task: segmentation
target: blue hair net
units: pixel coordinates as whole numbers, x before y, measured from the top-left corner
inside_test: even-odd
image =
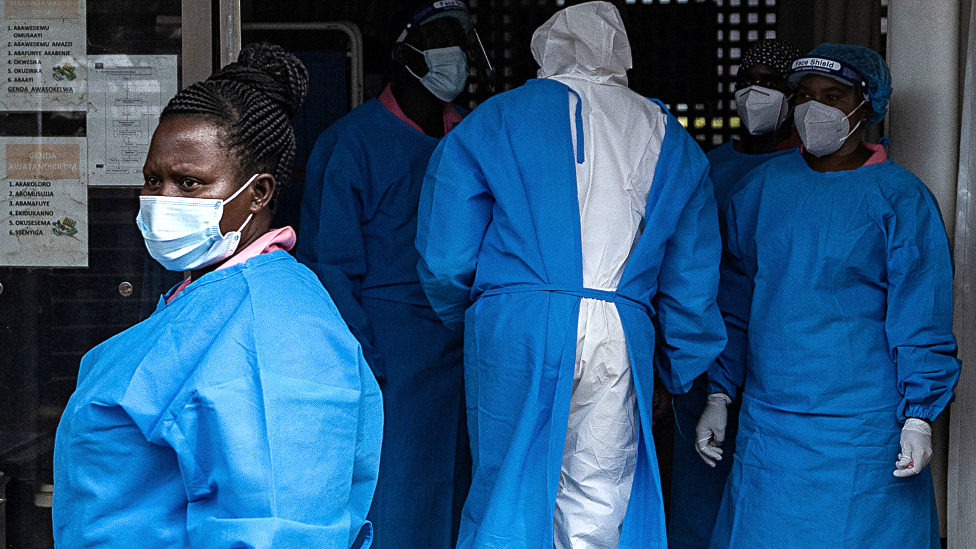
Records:
[[[868,120],[868,124],[874,124],[883,120],[888,110],[888,105],[892,90],[892,84],[890,70],[884,59],[876,52],[863,46],[842,44],[823,43],[810,52],[807,57],[818,56],[841,61],[850,65],[858,71],[868,84],[866,90],[873,113]]]

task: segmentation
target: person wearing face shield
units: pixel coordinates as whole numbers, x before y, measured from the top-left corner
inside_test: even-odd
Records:
[[[470,454],[465,436],[462,399],[462,332],[449,329],[438,319],[421,287],[416,268],[418,257],[414,244],[418,204],[424,173],[435,147],[463,118],[467,111],[451,103],[463,89],[468,78],[467,52],[482,53],[466,4],[457,0],[439,0],[422,4],[410,12],[392,50],[393,79],[378,98],[363,103],[320,135],[308,160],[296,257],[318,275],[361,345],[383,391],[386,419],[379,483],[369,516],[376,526],[375,546],[382,548],[418,547],[444,549],[452,546],[470,475]]]
[[[655,368],[670,392],[683,393],[725,347],[724,329],[715,300],[721,244],[707,160],[694,140],[660,102],[642,97],[627,87],[627,72],[632,65],[630,44],[618,10],[609,2],[589,2],[562,9],[534,33],[531,52],[540,66],[537,79],[485,102],[439,144],[429,165],[421,197],[417,242],[421,280],[434,308],[447,325],[465,329],[465,385],[474,467],[472,487],[464,507],[458,548],[606,549],[667,547],[664,510],[651,426]]]
[[[299,60],[276,45],[248,44],[234,63],[179,92],[164,108],[149,147],[136,222],[150,255],[168,270],[186,272],[187,278],[161,298],[154,314],[96,347],[83,357],[76,386],[58,425],[54,454],[53,536],[56,547],[82,549],[275,547],[285,549],[369,547],[371,528],[366,518],[378,474],[383,417],[381,394],[358,344],[316,276],[288,253],[296,241],[292,228],[270,229],[278,188],[288,180],[296,141],[290,123],[307,90],[308,75]]]
[[[795,150],[800,144],[798,135],[793,128],[791,103],[792,92],[787,80],[792,63],[803,53],[790,43],[782,40],[763,40],[750,48],[742,58],[737,77],[736,105],[742,123],[739,137],[707,153],[710,165],[710,175],[719,212],[719,225],[724,235],[723,217],[728,196],[735,185],[748,172],[767,161]],[[708,545],[732,460],[721,461],[716,467],[710,467],[698,459],[696,449],[696,425],[708,401],[708,378],[702,374],[687,394],[673,396],[673,404],[676,426],[671,484],[671,504],[668,527],[669,547],[673,549],[706,549]],[[726,431],[726,451],[734,452],[734,439],[737,427],[738,400],[729,407],[729,421]]]
[[[960,369],[952,327],[953,265],[938,205],[922,181],[888,157],[883,146],[862,141],[865,127],[883,120],[892,90],[889,68],[879,54],[860,46],[823,44],[793,64],[790,80],[798,85],[795,120],[804,148],[772,160],[749,173],[730,199],[720,301],[730,337],[725,351],[709,372],[711,397],[698,425],[699,452],[709,465],[730,457],[722,449],[728,403],[741,390],[742,401],[734,460],[711,541],[711,549],[739,548],[904,547],[937,549],[941,545],[931,474],[927,466],[932,455],[931,424],[952,400]]]

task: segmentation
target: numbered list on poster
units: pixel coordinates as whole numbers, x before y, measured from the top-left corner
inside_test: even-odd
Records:
[[[85,267],[88,263],[88,227],[87,186],[84,181],[86,152],[86,140],[82,138],[6,138],[0,150],[2,160],[1,187],[4,191],[3,207],[0,211],[0,266],[33,267]]]
[[[11,111],[70,111],[85,110],[87,84],[85,4],[83,0],[0,0],[0,45],[6,70],[4,86],[0,92],[0,109]]]

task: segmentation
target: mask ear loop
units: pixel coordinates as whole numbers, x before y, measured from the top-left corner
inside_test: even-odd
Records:
[[[226,204],[232,201],[244,191],[252,182],[258,178],[260,174],[254,174],[248,181],[227,199],[223,200],[223,204]]]
[[[844,120],[848,120],[858,109],[866,103],[866,100],[862,100],[862,101],[851,113],[844,117]],[[862,123],[864,121],[859,121],[851,131],[845,137],[842,141],[846,141],[858,128]]]
[[[403,42],[403,44],[423,56],[427,63],[427,57],[425,53],[417,48],[406,42]],[[408,64],[404,63],[404,68],[413,76],[418,80],[422,80],[422,78],[412,71]],[[430,65],[428,61],[428,69],[429,71]]]
[[[226,204],[232,201],[246,189],[252,182],[258,178],[260,174],[254,174],[247,182],[230,197],[222,202]],[[240,233],[248,224],[253,217],[253,212],[247,218],[241,227],[235,232]]]
[[[253,217],[253,213],[247,217],[247,218],[240,228],[235,232],[240,233],[241,233],[248,224]]]

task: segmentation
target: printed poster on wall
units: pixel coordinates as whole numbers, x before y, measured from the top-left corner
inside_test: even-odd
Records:
[[[177,69],[177,55],[103,55],[89,57],[89,99],[87,116],[89,184],[93,186],[124,185],[139,186],[143,184],[142,168],[148,152],[152,135],[158,123],[158,116],[167,103],[178,92]]]
[[[86,43],[86,0],[0,0],[0,45],[7,78],[0,92],[0,109],[11,111],[76,111],[85,110],[87,88]]]
[[[0,266],[27,267],[88,267],[88,229],[87,186],[85,181],[87,152],[85,138],[7,138],[0,138],[0,188],[3,192],[0,214]]]

